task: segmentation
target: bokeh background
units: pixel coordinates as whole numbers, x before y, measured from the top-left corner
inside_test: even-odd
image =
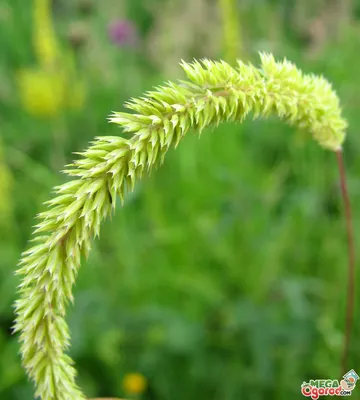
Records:
[[[95,240],[89,260],[83,262],[75,290],[76,305],[67,313],[72,335],[71,356],[76,360],[80,383],[89,397],[114,396],[145,400],[285,400],[299,398],[301,382],[313,378],[339,379],[343,335],[347,264],[346,241],[335,156],[316,145],[309,136],[272,118],[205,130],[200,140],[190,133],[176,150],[169,151],[164,166],[141,181],[111,221],[104,222],[100,240]],[[50,197],[52,187],[68,179],[60,172],[95,136],[124,134],[105,120],[112,110],[121,111],[125,101],[167,80],[185,77],[178,61],[206,57],[235,63],[236,57],[259,64],[258,51],[272,52],[279,59],[285,56],[307,72],[321,73],[329,79],[340,96],[349,127],[344,153],[354,214],[356,245],[360,239],[360,72],[360,0],[0,0],[0,362],[0,399],[5,400],[32,400],[33,388],[21,368],[17,340],[11,333],[14,300],[19,279],[12,274],[30,236],[35,216]],[[360,331],[358,295],[349,367],[360,373]],[[356,388],[352,397],[360,396],[360,389]]]

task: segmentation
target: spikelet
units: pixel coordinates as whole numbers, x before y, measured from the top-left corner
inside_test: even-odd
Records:
[[[89,254],[92,238],[99,235],[101,221],[115,208],[117,195],[123,202],[125,192],[133,190],[135,181],[157,164],[162,162],[168,149],[177,146],[182,138],[190,129],[200,132],[209,125],[216,125],[225,121],[241,122],[250,112],[254,117],[266,117],[274,113],[288,123],[308,130],[322,147],[335,151],[340,149],[345,137],[346,121],[342,119],[338,98],[325,78],[304,74],[288,61],[276,62],[270,54],[261,54],[261,69],[239,62],[236,70],[224,62],[205,61],[181,64],[189,80],[174,83],[170,82],[154,90],[147,92],[144,97],[130,100],[126,105],[133,113],[114,112],[109,118],[110,122],[116,123],[126,132],[134,134],[128,139],[113,136],[97,138],[65,172],[76,179],[55,188],[55,197],[47,202],[48,209],[39,214],[33,240],[34,246],[23,253],[17,273],[23,277],[19,288],[20,296],[15,305],[16,316],[15,331],[20,333],[22,361],[29,376],[36,384],[36,395],[43,400],[81,400],[85,398],[75,381],[76,373],[73,362],[66,354],[70,338],[68,327],[65,320],[65,310],[68,302],[73,302],[72,290],[80,265],[81,257]]]

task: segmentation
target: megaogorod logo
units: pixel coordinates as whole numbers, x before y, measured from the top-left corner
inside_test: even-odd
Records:
[[[323,379],[311,380],[307,383],[308,382],[304,382],[301,386],[301,393],[306,397],[310,397],[315,400],[322,396],[340,396],[342,397],[351,395],[352,391],[355,387],[357,380],[359,380],[359,377],[353,369],[346,373],[341,381],[328,379],[326,380]]]

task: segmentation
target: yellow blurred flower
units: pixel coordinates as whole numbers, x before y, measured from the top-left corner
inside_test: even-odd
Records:
[[[144,393],[147,387],[147,381],[145,377],[142,374],[138,373],[128,373],[130,374],[126,374],[123,380],[123,385],[124,391],[128,394],[140,394]]]
[[[37,68],[38,69],[25,69],[19,72],[18,77],[18,82],[20,89],[20,98],[24,108],[28,112],[32,115],[50,117],[57,115],[64,105],[65,95],[65,78],[59,74]]]
[[[72,85],[64,73],[37,68],[29,69],[31,68],[20,71],[17,76],[17,79],[20,90],[20,100],[25,110],[32,115],[43,117],[53,117],[61,113],[65,108],[77,110],[81,109],[85,100],[85,87],[84,83],[80,81]]]
[[[51,2],[48,0],[34,0],[33,14],[34,19],[33,43],[38,63],[37,67],[24,69],[19,72],[17,76],[20,98],[24,108],[27,112],[33,115],[43,117],[53,117],[58,115],[65,109],[73,109],[78,110],[83,106],[85,99],[85,87],[84,82],[80,81],[77,76],[75,61],[72,53],[68,50],[62,51],[56,39],[55,32],[53,28],[51,14]]]
[[[34,49],[39,63],[43,66],[53,66],[55,60],[59,58],[59,46],[53,26],[51,12],[51,0],[33,0],[33,38],[32,36]]]

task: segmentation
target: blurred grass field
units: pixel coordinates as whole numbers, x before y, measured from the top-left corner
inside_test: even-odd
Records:
[[[340,355],[342,347],[346,290],[347,249],[335,156],[319,147],[310,137],[274,119],[263,121],[248,120],[242,125],[226,124],[203,133],[200,140],[195,132],[184,139],[178,149],[170,151],[161,168],[139,182],[112,220],[103,224],[100,240],[95,241],[88,261],[83,261],[75,291],[75,305],[67,312],[72,336],[71,356],[76,360],[80,383],[89,397],[117,396],[144,400],[281,400],[299,398],[301,382],[317,378],[340,379]],[[357,155],[360,149],[360,76],[359,72],[360,26],[360,1],[268,0],[240,0],[232,2],[237,25],[223,19],[222,2],[213,0],[102,0],[53,1],[52,16],[64,63],[57,64],[56,77],[69,70],[67,106],[60,107],[52,80],[30,78],[29,88],[19,77],[19,71],[32,71],[41,64],[34,48],[34,22],[32,18],[36,1],[0,0],[0,129],[0,398],[4,400],[32,400],[33,388],[21,367],[17,339],[10,334],[18,279],[13,273],[30,236],[35,216],[49,198],[52,188],[66,179],[59,171],[96,136],[124,134],[105,120],[112,110],[122,111],[124,102],[169,79],[184,78],[178,61],[206,57],[226,59],[238,50],[238,57],[258,64],[257,51],[272,51],[277,58],[287,57],[305,71],[323,74],[338,91],[349,126],[344,152],[358,248],[360,228],[360,159]],[[360,344],[359,295],[357,291],[349,369],[360,370]],[[236,27],[237,48],[223,39],[227,24]],[[125,380],[135,373],[147,383],[131,389]],[[116,36],[109,36],[109,24],[119,20]]]

